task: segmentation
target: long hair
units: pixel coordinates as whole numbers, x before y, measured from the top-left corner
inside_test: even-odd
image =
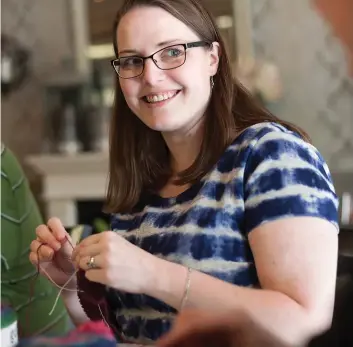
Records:
[[[301,129],[290,123],[279,119],[267,110],[239,83],[233,78],[229,59],[224,42],[216,25],[208,11],[196,0],[126,0],[117,14],[113,30],[113,41],[115,53],[118,57],[117,28],[122,17],[132,9],[138,6],[154,6],[163,9],[184,23],[198,35],[201,40],[208,42],[218,42],[220,46],[220,57],[218,70],[214,78],[214,86],[204,117],[204,134],[199,155],[191,166],[178,174],[177,184],[192,184],[200,180],[217,162],[222,153],[240,133],[250,126],[262,122],[277,122],[292,130],[298,132],[304,139],[309,141],[308,137]],[[156,192],[164,186],[171,176],[170,159],[169,151],[160,132],[155,131],[147,127],[129,108],[125,100],[117,77],[116,83],[115,102],[110,127],[110,147],[109,178],[105,211],[111,213],[130,212],[145,192]]]

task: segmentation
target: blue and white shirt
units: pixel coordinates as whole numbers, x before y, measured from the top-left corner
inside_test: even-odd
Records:
[[[153,194],[139,203],[134,214],[115,214],[112,219],[112,229],[143,249],[161,258],[184,265],[239,286],[258,286],[259,282],[248,240],[248,234],[255,228],[267,222],[289,217],[308,216],[322,218],[337,226],[338,202],[327,165],[317,150],[295,133],[276,123],[260,123],[245,130],[225,151],[214,168],[198,183],[174,198],[164,198]],[[112,317],[118,327],[129,340],[147,342],[157,339],[170,328],[175,310],[162,302],[145,295],[134,295],[108,289],[106,298]]]

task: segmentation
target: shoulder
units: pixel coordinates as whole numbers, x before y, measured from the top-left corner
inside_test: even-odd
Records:
[[[310,143],[302,138],[298,133],[288,129],[281,125],[276,123],[261,123],[251,129],[254,133],[252,136],[248,135],[248,154],[244,173],[246,178],[255,171],[259,174],[268,172],[268,170],[283,170],[284,173],[289,174],[294,172],[303,174],[298,180],[312,179],[311,175],[305,175],[304,173],[309,171],[316,170],[320,171],[320,174],[331,180],[329,169],[324,159],[318,149]]]
[[[261,123],[244,132],[240,151],[243,155],[243,175],[244,199],[248,217],[248,225],[250,230],[266,221],[287,217],[306,216],[324,218],[337,226],[337,215],[338,201],[328,166],[320,153],[313,145],[306,141],[298,134],[276,123]]]
[[[2,218],[2,222],[6,221],[17,227],[23,226],[27,228],[32,226],[24,223],[38,223],[34,226],[40,225],[41,220],[38,208],[29,185],[29,183],[22,167],[15,155],[9,148],[2,146],[1,153],[1,184]]]
[[[243,167],[245,178],[253,172],[260,164],[272,167],[286,163],[287,166],[296,164],[300,165],[299,161],[312,165],[323,171],[325,175],[330,175],[329,170],[325,161],[320,153],[313,145],[306,141],[297,133],[277,123],[269,122],[264,122],[249,127],[240,134],[227,149],[222,159],[223,161],[227,162],[229,169],[234,169],[234,167]]]
[[[2,180],[4,179],[10,182],[18,182],[24,175],[24,173],[21,165],[13,152],[7,147],[2,144],[1,145],[1,174]]]
[[[277,123],[271,122],[265,122],[256,124],[245,129],[234,141],[231,146],[235,146],[240,150],[251,150],[251,152],[255,152],[263,147],[268,148],[267,144],[277,144],[278,146],[270,148],[270,151],[276,150],[280,148],[284,151],[290,147],[286,146],[281,148],[281,144],[291,144],[290,148],[296,148],[298,149],[304,147],[314,152],[318,153],[314,146],[313,146],[302,138],[299,134]]]

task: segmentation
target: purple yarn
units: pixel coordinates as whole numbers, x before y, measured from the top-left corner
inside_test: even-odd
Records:
[[[102,320],[102,315],[99,309],[98,305],[100,306],[102,311],[107,305],[105,299],[105,288],[102,284],[90,281],[86,278],[84,270],[79,270],[77,274],[77,280],[78,296],[80,303],[84,310],[87,316],[93,321]],[[103,318],[107,320],[107,316]]]

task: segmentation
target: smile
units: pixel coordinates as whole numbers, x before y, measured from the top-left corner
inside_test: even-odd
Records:
[[[179,90],[174,90],[176,91],[163,92],[163,93],[147,95],[144,97],[143,98],[144,101],[150,104],[160,103],[161,102],[174,98],[179,92]]]

